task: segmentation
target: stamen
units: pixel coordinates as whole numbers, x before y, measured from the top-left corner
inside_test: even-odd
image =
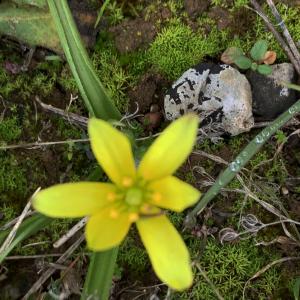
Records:
[[[129,220],[130,222],[134,222],[138,220],[139,219],[139,215],[136,213],[130,213],[129,216]]]
[[[129,187],[132,186],[133,182],[133,179],[129,177],[124,177],[122,181],[122,185],[125,187]]]
[[[115,219],[119,216],[119,212],[117,210],[113,209],[111,210],[110,211],[110,217],[114,219]]]
[[[159,203],[161,201],[162,197],[161,193],[157,192],[154,192],[152,196],[152,200],[156,203]]]
[[[107,195],[107,200],[110,202],[114,202],[116,199],[116,194],[113,192],[109,192]]]

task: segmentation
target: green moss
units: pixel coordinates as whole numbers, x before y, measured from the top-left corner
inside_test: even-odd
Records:
[[[147,51],[143,50],[138,50],[138,51],[125,54],[122,55],[118,58],[122,67],[125,68],[129,75],[132,81],[131,84],[134,84],[140,76],[144,74],[150,66],[150,64],[148,60],[148,56]]]
[[[57,134],[63,139],[77,139],[81,137],[82,131],[82,130],[69,123],[63,119],[59,117],[54,118],[57,129]]]
[[[175,79],[190,67],[198,63],[206,56],[212,56],[220,52],[220,49],[224,47],[224,42],[227,36],[227,32],[217,30],[216,26],[212,24],[212,30],[207,36],[202,32],[193,32],[189,26],[185,25],[176,19],[171,20],[169,25],[162,30],[151,45],[148,54],[150,63],[154,65],[158,70],[166,75],[170,79]],[[203,23],[209,21],[206,18]]]
[[[194,259],[199,259],[201,267],[225,299],[241,299],[244,286],[249,278],[262,268],[265,265],[276,258],[269,250],[265,251],[258,248],[250,241],[242,241],[235,245],[225,244],[227,245],[220,245],[214,240],[209,240],[204,251],[203,255],[199,258],[199,252],[202,246],[201,241],[191,243]],[[246,290],[246,299],[263,299],[270,298],[275,291],[280,282],[279,274],[276,267],[271,269],[262,275],[255,281],[251,282]],[[195,276],[194,284],[188,292],[181,293],[177,293],[173,299],[189,299],[202,300],[216,299],[216,296],[211,287],[202,276],[199,271],[195,269]]]
[[[251,168],[255,168],[256,167],[264,162],[265,162],[269,159],[269,155],[268,154],[266,151],[262,151],[258,152],[250,161],[249,164]]]
[[[194,185],[196,183],[196,179],[194,175],[193,171],[190,171],[186,173],[185,176],[184,181],[192,185]]]
[[[28,183],[26,177],[26,173],[24,168],[16,158],[13,154],[0,152],[0,158],[1,162],[0,167],[0,197],[2,201],[15,199],[19,197],[23,197],[27,194],[28,190]],[[13,197],[12,199],[9,197]]]
[[[234,8],[239,8],[244,6],[248,4],[249,2],[249,0],[234,0]]]
[[[182,228],[185,216],[185,214],[184,213],[170,212],[169,211],[168,216],[172,224],[179,230]]]
[[[272,161],[272,162],[269,169],[268,170],[267,169],[265,174],[267,178],[270,182],[277,182],[281,184],[284,184],[286,181],[288,175],[283,159],[276,159]]]
[[[248,142],[247,139],[246,135],[240,135],[232,137],[231,137],[229,141],[230,150],[236,155],[237,154],[239,154],[242,149],[247,143]]]
[[[2,217],[0,222],[0,226],[2,226],[5,224],[18,216],[17,209],[11,204],[8,205],[7,203],[1,203],[0,208],[1,215]]]
[[[6,118],[0,122],[0,141],[1,143],[5,142],[6,143],[11,142],[18,139],[20,136],[22,132],[22,129],[18,122],[17,118],[18,117],[14,116],[10,118]]]
[[[127,73],[122,67],[118,59],[116,50],[111,42],[107,42],[104,47],[98,46],[95,51],[92,57],[93,64],[99,77],[101,81],[104,85],[109,95],[116,105],[121,112],[125,112],[127,108],[128,104],[128,98],[126,94],[126,90],[131,80],[130,76]]]
[[[110,2],[107,6],[105,14],[108,16],[108,20],[110,24],[111,25],[115,25],[121,22],[124,18],[122,7],[119,5],[118,4],[116,0],[112,0],[114,1],[110,1]]]
[[[48,96],[53,90],[56,80],[56,73],[45,74],[37,69],[31,73],[21,73],[17,75],[10,75],[2,68],[0,68],[0,94],[4,97],[10,96],[13,92],[19,94],[24,99],[28,98],[34,93],[40,96]]]
[[[149,259],[147,254],[144,248],[138,245],[137,241],[131,235],[126,238],[126,240],[121,245],[118,257],[118,264],[135,276],[140,275],[146,272],[150,265]]]
[[[79,93],[78,87],[77,86],[76,81],[72,75],[72,74],[68,66],[66,65],[62,70],[60,75],[58,78],[58,83],[62,86],[65,91],[67,91],[75,93]]]

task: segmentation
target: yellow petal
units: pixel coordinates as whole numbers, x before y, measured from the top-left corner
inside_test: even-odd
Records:
[[[112,207],[105,209],[97,214],[90,217],[86,226],[86,236],[88,248],[94,251],[101,251],[109,249],[120,244],[127,234],[131,224],[130,218],[128,213],[120,213]]]
[[[157,216],[159,217],[144,218],[137,221],[137,227],[144,245],[148,252],[153,268],[160,280],[166,283],[167,285],[176,290],[183,290],[191,286],[193,278],[190,263],[190,259],[188,251],[181,237],[166,216]]]
[[[96,212],[109,202],[107,201],[108,195],[115,193],[115,188],[114,184],[87,182],[80,182],[76,183],[69,183],[57,185],[43,190],[38,193],[33,200],[33,207],[41,213],[51,217],[82,217]]]
[[[91,141],[91,145],[93,152],[99,163],[110,179],[118,185],[122,185],[122,183],[130,185],[136,173],[134,160],[130,143],[127,137],[108,123],[102,120],[96,119],[95,118],[89,120],[88,130]]]
[[[163,132],[154,142],[150,147],[143,158],[139,166],[138,173],[147,180],[158,179],[172,174],[185,160],[191,151],[196,140],[198,125],[198,117],[193,114],[188,114],[175,121],[166,129]]]
[[[169,176],[156,181],[151,182],[149,185],[149,189],[153,191],[153,196],[151,200],[151,203],[157,206],[175,211],[180,212],[192,205],[200,198],[201,193],[197,189],[173,176]]]

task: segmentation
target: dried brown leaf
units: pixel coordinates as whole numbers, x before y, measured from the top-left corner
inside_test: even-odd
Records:
[[[264,64],[270,65],[274,63],[276,61],[277,55],[275,51],[267,51],[265,54],[265,55],[263,60]]]
[[[226,49],[222,55],[221,57],[221,61],[226,64],[233,64],[235,59],[243,54],[242,50],[236,47],[231,47],[227,49]]]

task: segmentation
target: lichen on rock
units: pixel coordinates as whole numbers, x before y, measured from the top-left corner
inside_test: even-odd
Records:
[[[167,93],[164,100],[165,115],[168,120],[173,120],[188,112],[196,112],[199,116],[201,124],[201,128],[208,128],[219,134],[227,133],[233,136],[250,130],[254,124],[252,113],[252,97],[250,85],[246,77],[237,70],[227,65],[218,65],[210,63],[202,63],[188,70],[173,84],[171,89]]]

